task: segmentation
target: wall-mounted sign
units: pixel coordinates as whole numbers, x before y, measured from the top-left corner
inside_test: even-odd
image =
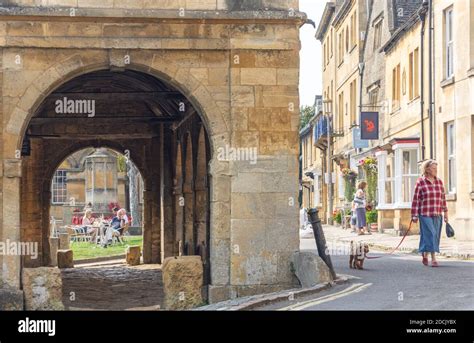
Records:
[[[355,129],[354,127],[352,132],[353,140],[353,145],[355,149],[364,149],[369,147],[369,142],[366,140],[362,140],[361,137],[361,129],[357,127]]]
[[[361,140],[379,140],[379,112],[361,112]]]

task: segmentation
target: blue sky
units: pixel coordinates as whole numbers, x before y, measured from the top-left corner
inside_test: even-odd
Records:
[[[322,93],[322,79],[321,64],[322,66],[321,46],[320,42],[316,40],[315,35],[316,31],[311,25],[307,24],[300,29],[300,37],[302,46],[300,54],[301,71],[300,74],[300,99],[301,105],[313,105],[315,95]],[[311,19],[318,25],[322,15],[326,2],[325,0],[300,0],[300,11],[305,12],[310,20]]]

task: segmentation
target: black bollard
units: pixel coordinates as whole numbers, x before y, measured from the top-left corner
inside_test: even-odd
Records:
[[[319,218],[317,209],[308,209],[308,214],[313,230],[317,248],[318,254],[325,263],[326,263],[330,270],[334,280],[337,278],[331,260],[330,255],[326,254],[327,244],[326,246],[326,241],[322,227],[321,222]]]

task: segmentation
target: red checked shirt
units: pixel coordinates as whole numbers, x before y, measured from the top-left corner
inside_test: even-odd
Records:
[[[433,183],[424,176],[419,178],[416,183],[411,213],[413,217],[426,216],[430,217],[439,216],[448,211],[446,202],[445,191],[443,183],[440,178],[435,178]]]

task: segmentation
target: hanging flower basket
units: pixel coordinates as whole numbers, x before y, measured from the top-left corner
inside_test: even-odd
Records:
[[[355,191],[357,176],[358,176],[357,172],[349,168],[343,168],[341,170],[345,184],[345,200],[350,203],[353,199]]]
[[[359,166],[363,168],[365,172],[367,181],[367,201],[371,204],[375,204],[376,198],[377,187],[378,179],[378,171],[377,160],[373,157],[368,157],[359,161]]]

